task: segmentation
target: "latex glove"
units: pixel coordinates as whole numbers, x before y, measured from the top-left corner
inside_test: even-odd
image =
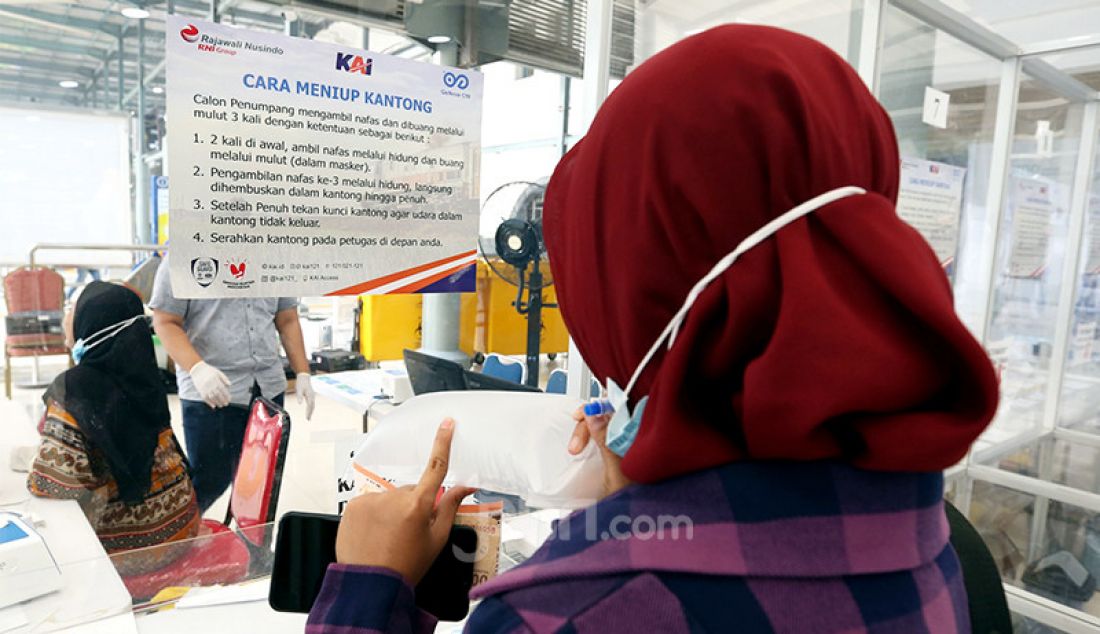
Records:
[[[197,390],[206,404],[213,408],[226,407],[230,402],[230,394],[229,389],[230,381],[223,372],[203,361],[199,361],[191,369],[189,373]]]
[[[306,405],[306,419],[310,421],[315,405],[315,393],[312,387],[310,374],[305,372],[296,374],[296,385],[295,387],[296,399],[299,404],[305,401]]]

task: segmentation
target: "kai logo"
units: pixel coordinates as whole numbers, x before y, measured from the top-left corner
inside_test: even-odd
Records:
[[[336,52],[335,70],[366,75],[371,75],[373,60],[370,58],[365,59],[361,56]]]

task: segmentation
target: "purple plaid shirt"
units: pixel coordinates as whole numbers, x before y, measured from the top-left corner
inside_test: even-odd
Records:
[[[869,472],[834,463],[771,463],[734,463],[654,485],[630,487],[558,522],[551,538],[524,564],[474,589],[473,598],[483,600],[467,621],[468,632],[815,632],[969,633],[969,621],[959,562],[950,546],[943,508],[941,474]],[[431,631],[436,620],[415,608],[412,588],[388,570],[332,565],[308,622],[307,634],[399,633]]]

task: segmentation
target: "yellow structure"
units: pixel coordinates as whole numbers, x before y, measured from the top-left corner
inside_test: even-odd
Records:
[[[525,355],[526,349],[527,319],[513,307],[518,289],[493,273],[483,261],[477,263],[477,292],[461,294],[460,349],[467,354],[496,352],[505,355]],[[364,295],[360,297],[362,308],[360,322],[361,354],[370,362],[401,359],[404,348],[417,349],[421,344],[422,294],[403,295]],[[541,353],[565,353],[568,348],[568,336],[559,309],[549,308],[542,311]],[[552,286],[543,290],[544,302],[555,303],[556,295]],[[544,262],[543,270],[549,276],[549,267]],[[504,269],[509,266],[499,262],[498,269]]]
[[[477,351],[485,353],[494,352],[506,355],[526,355],[527,327],[526,317],[518,313],[513,304],[517,297],[518,289],[492,272],[484,262],[478,261],[478,293],[479,325],[481,329],[477,338]],[[544,308],[542,312],[542,329],[539,348],[542,354],[563,353],[568,350],[568,334],[558,308]],[[543,290],[543,302],[556,303],[555,287],[551,286]],[[511,267],[503,262],[493,262],[498,269],[505,270]],[[550,276],[549,265],[543,262],[542,268],[545,275]]]
[[[368,362],[401,359],[404,348],[416,349],[421,346],[422,295],[418,294],[400,295],[360,295],[361,306],[360,327],[360,352]],[[460,349],[472,356],[475,351],[475,335],[478,316],[476,294],[464,293],[461,298]]]
[[[360,336],[360,352],[368,362],[401,359],[404,348],[417,349],[421,344],[421,331],[422,295],[416,294],[407,295],[361,295]]]

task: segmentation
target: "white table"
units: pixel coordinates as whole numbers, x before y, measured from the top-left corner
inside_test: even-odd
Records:
[[[315,375],[312,379],[312,384],[316,393],[355,411],[363,418],[362,431],[367,432],[369,425],[369,419],[374,415],[382,415],[394,407],[393,399],[395,395],[384,389],[384,377],[392,377],[399,380],[407,375],[403,370],[389,369],[368,369]]]
[[[61,569],[62,590],[21,604],[19,608],[31,625],[3,633],[18,634],[34,631],[70,631],[91,634],[124,634],[136,632],[193,634],[197,632],[293,632],[297,634],[304,630],[306,615],[277,613],[263,601],[175,610],[136,616],[131,613],[131,598],[118,574],[76,501],[37,498],[26,492],[26,474],[13,471],[8,463],[14,446],[36,445],[39,439],[35,423],[15,404],[10,401],[0,406],[0,418],[5,429],[0,440],[0,491],[5,499],[15,499],[13,503],[0,508],[31,516],[40,522],[39,531]]]
[[[195,607],[183,607],[183,602],[173,609],[136,616],[138,632],[154,634],[193,634],[197,632],[260,632],[267,634],[291,633],[299,634],[305,630],[306,614],[284,613],[277,612],[270,608],[266,599]],[[205,598],[224,599],[227,594],[234,594],[239,599],[238,588],[211,589]],[[270,580],[260,580],[248,584],[266,598]],[[195,590],[184,598],[192,597]]]
[[[26,492],[26,474],[13,471],[9,463],[12,448],[21,445],[36,445],[38,440],[35,422],[29,420],[26,413],[10,402],[2,409],[4,430],[0,445],[0,491],[8,504],[0,509],[14,511],[32,518],[39,523],[38,530],[61,570],[62,590],[21,604],[21,608],[31,624],[38,624],[38,629],[55,629],[130,611],[131,598],[115,569],[76,501],[37,498]],[[33,631],[28,626],[11,632]]]

